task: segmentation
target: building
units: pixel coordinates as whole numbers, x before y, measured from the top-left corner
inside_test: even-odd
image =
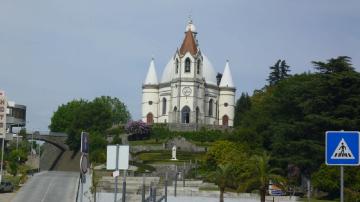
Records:
[[[155,65],[154,59],[152,59],[144,82],[142,86],[142,120],[147,123],[171,123],[183,125],[210,125],[233,126],[235,102],[235,89],[228,61],[227,61],[222,75],[216,73],[211,63],[199,47],[195,25],[190,20],[186,27],[184,39],[181,46],[170,60],[163,71],[162,76],[160,81],[158,80]]]
[[[6,122],[7,128],[8,128],[10,133],[12,133],[12,129],[15,127],[25,127],[26,125],[26,107],[27,106],[18,104],[13,101],[8,101],[7,104],[7,109]]]

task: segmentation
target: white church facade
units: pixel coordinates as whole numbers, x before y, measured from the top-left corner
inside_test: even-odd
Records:
[[[185,37],[181,46],[170,60],[163,71],[161,79],[158,79],[155,67],[154,59],[152,59],[144,82],[142,86],[142,120],[148,124],[157,123],[163,123],[208,125],[233,126],[234,113],[235,107],[235,95],[236,89],[234,85],[228,61],[226,63],[222,76],[217,74],[209,60],[199,48],[196,29],[191,20],[186,27]]]

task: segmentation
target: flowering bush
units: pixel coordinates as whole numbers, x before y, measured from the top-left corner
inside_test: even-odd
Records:
[[[125,131],[129,134],[131,134],[131,136],[129,136],[129,140],[134,140],[143,139],[149,137],[150,132],[150,128],[147,124],[140,120],[138,121],[130,121],[126,124],[125,129]]]

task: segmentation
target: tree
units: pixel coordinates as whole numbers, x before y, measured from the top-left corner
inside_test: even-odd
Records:
[[[351,61],[351,57],[345,56],[340,56],[336,58],[332,58],[328,60],[327,61],[327,62],[316,61],[312,61],[312,65],[313,64],[315,69],[319,71],[321,73],[336,73],[350,71],[354,71],[354,69],[352,66]]]
[[[251,102],[250,97],[247,93],[242,93],[240,98],[237,100],[235,108],[234,126],[235,127],[239,126],[242,118],[245,113],[245,112],[249,110],[251,106]]]
[[[243,174],[244,184],[240,185],[239,190],[242,190],[255,189],[259,191],[260,195],[261,202],[265,202],[265,197],[268,190],[269,184],[270,181],[279,184],[284,183],[284,178],[279,175],[278,175],[274,173],[280,169],[272,168],[271,168],[269,163],[270,159],[270,155],[269,155],[264,152],[262,155],[253,155],[247,163],[247,170]]]
[[[318,171],[315,172],[311,177],[314,188],[320,191],[327,193],[327,195],[323,198],[328,199],[338,198],[339,194],[340,186],[339,180],[340,176],[340,167],[336,166],[329,166],[322,164]],[[345,201],[352,201],[356,202],[360,201],[360,167],[345,167],[344,178],[345,183],[346,181],[345,197]]]
[[[100,138],[105,139],[104,135],[105,131],[113,125],[127,121],[130,117],[130,115],[123,103],[116,98],[112,98],[107,96],[102,96],[90,101],[82,100],[74,100],[60,106],[58,108],[54,113],[51,119],[51,123],[49,126],[50,130],[56,132],[65,132],[68,134],[67,143],[72,150],[77,151],[80,147],[80,135],[82,131],[88,131],[92,136],[92,133],[99,134],[95,136],[98,140]],[[91,148],[93,152],[97,149]],[[100,146],[104,148],[104,145]]]
[[[216,170],[210,173],[208,177],[217,185],[218,185],[220,192],[220,202],[224,202],[224,198],[225,188],[229,187],[234,182],[234,178],[232,166],[229,162],[228,164],[224,165],[219,165]]]
[[[289,77],[290,76],[289,73],[290,72],[289,65],[287,65],[285,60],[281,60],[279,59],[274,65],[270,67],[271,72],[267,80],[268,81],[270,86],[274,85],[280,81],[281,80]]]
[[[99,101],[102,102],[110,107],[112,116],[112,123],[113,125],[122,124],[126,124],[131,118],[131,116],[128,110],[127,109],[126,105],[117,98],[115,97],[113,98],[109,96],[100,96],[102,97],[95,98],[94,102],[95,101]]]

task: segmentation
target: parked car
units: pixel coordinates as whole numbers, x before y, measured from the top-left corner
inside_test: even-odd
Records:
[[[12,183],[7,181],[2,181],[0,185],[0,192],[13,192],[14,188],[14,187]]]

